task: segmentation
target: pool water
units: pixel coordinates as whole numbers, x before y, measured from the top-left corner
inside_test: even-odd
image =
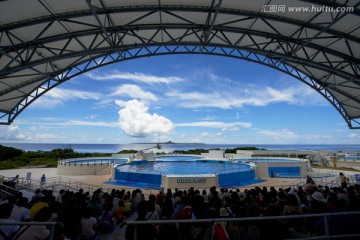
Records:
[[[188,155],[173,155],[169,156],[157,156],[156,155],[155,160],[160,161],[194,161],[203,159],[206,158],[202,156]]]
[[[160,174],[164,175],[166,174],[181,175],[187,175],[210,174],[215,174],[233,172],[238,172],[249,171],[250,167],[249,165],[238,163],[234,163],[214,161],[178,161],[166,161],[162,161],[148,162],[141,162],[137,163],[123,164],[117,167],[116,170],[122,172],[136,172],[156,174]]]

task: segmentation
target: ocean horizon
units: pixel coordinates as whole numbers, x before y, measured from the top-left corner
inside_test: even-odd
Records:
[[[340,151],[345,153],[356,152],[360,152],[360,144],[217,144],[195,143],[172,143],[170,144],[166,143],[164,144],[160,144],[162,148],[161,151],[170,152],[177,150],[204,149],[208,150],[217,148],[222,149],[232,149],[238,147],[255,147],[268,150],[328,150],[335,153]],[[143,150],[149,148],[155,147],[157,143],[141,143],[119,144],[81,144],[49,143],[0,143],[0,145],[17,148],[26,151],[49,151],[56,149],[72,148],[75,152],[84,153],[116,153],[122,150]]]

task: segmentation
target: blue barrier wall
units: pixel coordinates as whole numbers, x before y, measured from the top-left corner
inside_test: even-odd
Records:
[[[268,171],[269,177],[300,177],[301,175],[301,171],[300,167],[268,167]]]
[[[141,173],[125,172],[121,172],[117,171],[115,174],[115,180],[130,182],[144,183],[154,185],[161,185],[162,176],[157,174],[149,174]]]
[[[233,173],[221,174],[218,175],[219,186],[223,187],[238,186],[242,186],[250,184],[259,182],[259,180],[256,180],[255,177],[255,170],[253,169],[249,169],[249,171],[237,172]]]

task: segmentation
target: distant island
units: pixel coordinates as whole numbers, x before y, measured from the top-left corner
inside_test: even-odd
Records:
[[[170,141],[166,141],[168,142],[161,142],[153,143],[155,142],[140,143],[133,143],[136,144],[205,144],[203,143],[177,143]]]

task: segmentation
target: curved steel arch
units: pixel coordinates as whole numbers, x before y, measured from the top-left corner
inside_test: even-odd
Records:
[[[5,11],[16,7],[17,0],[7,2],[0,2],[0,104],[0,124],[10,124],[29,105],[44,93],[65,81],[86,71],[112,63],[140,57],[169,54],[208,54],[232,57],[262,64],[282,71],[298,79],[315,89],[335,107],[345,120],[350,128],[360,128],[360,25],[360,2],[356,1],[297,1],[303,12],[291,12],[286,0],[280,5],[268,1],[265,6],[261,1],[253,1],[245,5],[242,1],[202,0],[190,5],[172,0],[145,1],[141,6],[131,1],[99,0],[86,0],[82,1],[62,0],[60,4],[54,0],[30,0],[26,1],[32,8],[26,9],[28,17],[13,16],[11,11]],[[330,8],[349,7],[350,11],[304,11],[321,6]]]

